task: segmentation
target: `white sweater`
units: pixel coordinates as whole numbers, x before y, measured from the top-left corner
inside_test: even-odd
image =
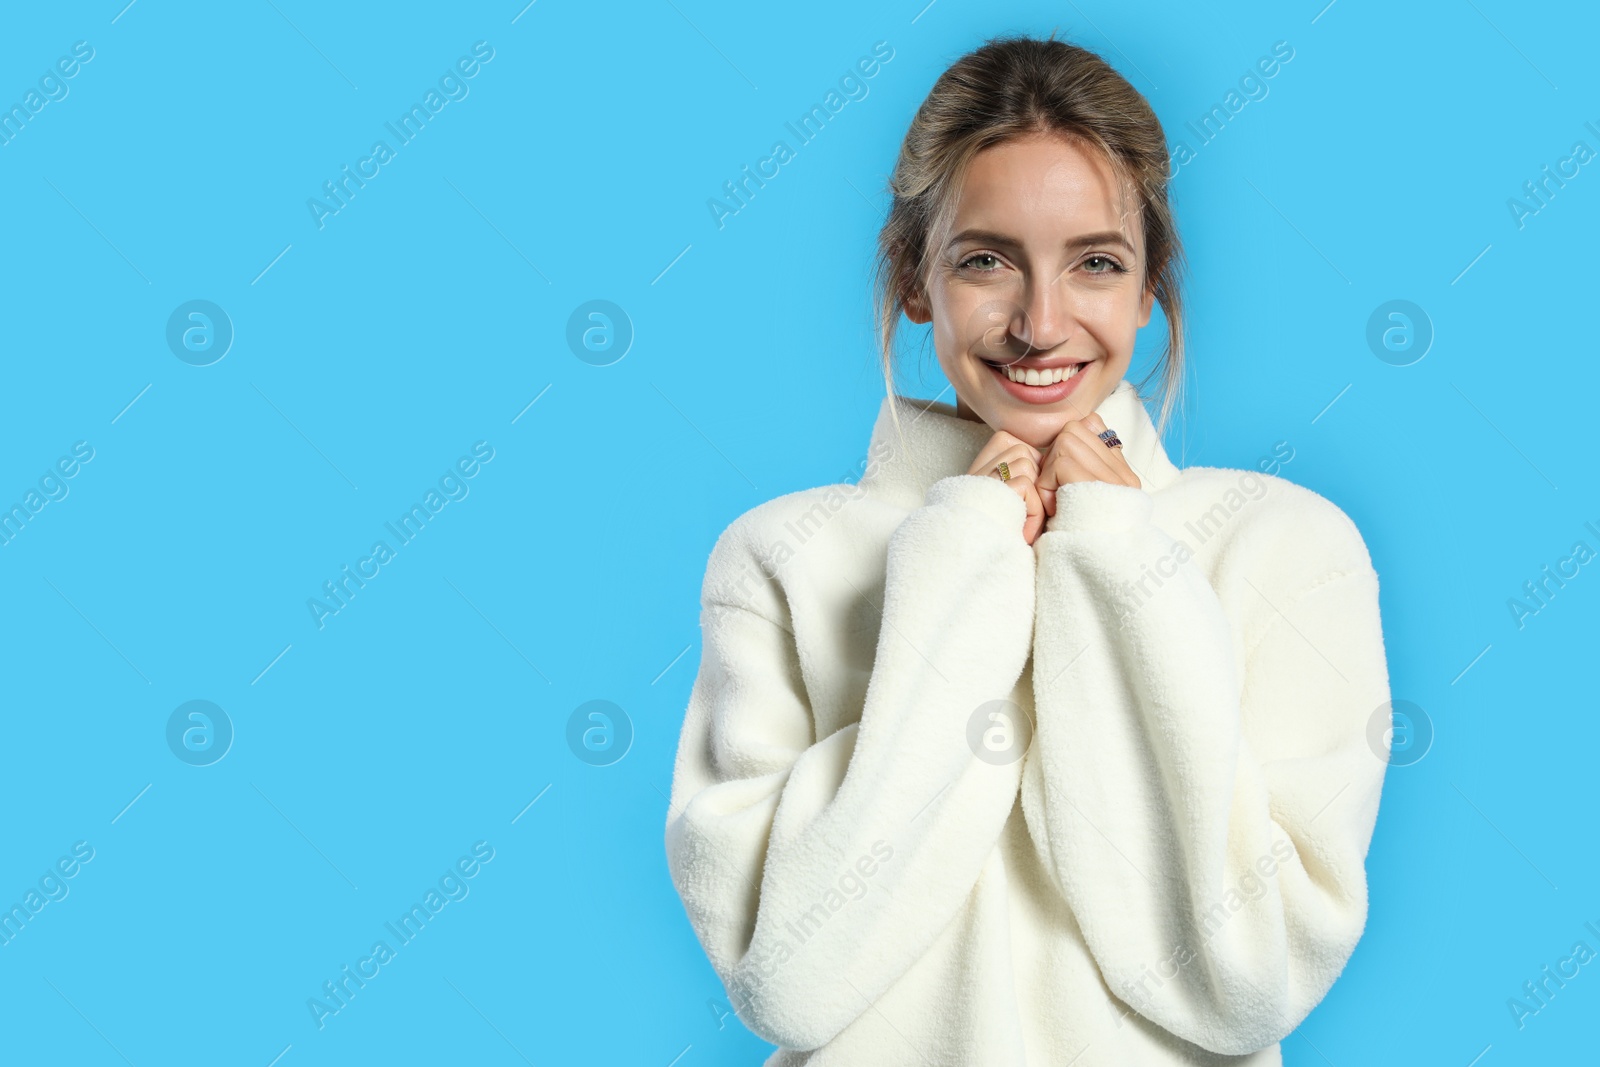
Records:
[[[964,473],[993,431],[942,403],[885,398],[859,481],[790,493],[751,509],[725,529],[710,554],[701,601],[703,652],[679,741],[665,841],[670,873],[703,949],[749,1030],[778,1046],[767,1066],[1125,1067],[1152,1064],[1282,1064],[1278,1045],[1326,994],[1362,934],[1368,909],[1364,863],[1384,781],[1388,688],[1376,576],[1361,536],[1342,510],[1314,492],[1257,471],[1173,466],[1131,384],[1124,380],[1098,409],[1144,487],[1070,482],[1034,546],[1023,540],[1024,501],[997,479]],[[890,423],[889,404],[900,404],[903,443]]]

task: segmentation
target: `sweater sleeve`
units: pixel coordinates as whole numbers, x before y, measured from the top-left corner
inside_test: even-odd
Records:
[[[1034,681],[1038,720],[1022,783],[1024,814],[1042,857],[1073,912],[1108,988],[1137,1012],[1180,1037],[1217,1053],[1243,1054],[1269,1046],[1293,1031],[1332,986],[1363,931],[1368,904],[1364,865],[1387,763],[1368,741],[1369,722],[1390,698],[1375,575],[1357,529],[1334,505],[1311,493],[1294,496],[1225,579],[1240,606],[1231,621],[1210,581],[1179,543],[1152,522],[1153,500],[1143,489],[1095,482],[1064,486],[1052,526],[1035,543],[1038,559]]]
[[[744,565],[742,539],[723,535],[711,556],[702,602],[703,653],[680,737],[665,838],[671,876],[706,955],[726,986],[736,1012],[753,1032],[774,1044],[801,1050],[821,1047],[864,1012],[922,955],[965,903],[1018,795],[1022,764],[976,759],[967,728],[977,707],[1011,693],[1030,654],[1036,560],[1021,531],[1026,512],[1020,496],[994,479],[961,474],[937,481],[889,537],[880,633],[857,721],[818,739],[804,681],[807,673],[775,581],[754,598],[735,596],[718,574]]]

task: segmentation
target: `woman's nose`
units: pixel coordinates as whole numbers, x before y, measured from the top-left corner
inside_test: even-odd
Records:
[[[1029,280],[1023,301],[1018,305],[1011,332],[1032,352],[1050,351],[1065,343],[1072,334],[1074,325],[1073,310],[1065,285],[1058,279]]]

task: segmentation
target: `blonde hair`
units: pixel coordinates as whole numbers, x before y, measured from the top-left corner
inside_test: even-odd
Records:
[[[1168,328],[1166,346],[1155,366],[1135,387],[1143,401],[1149,381],[1161,374],[1158,434],[1163,434],[1176,403],[1181,413],[1184,357],[1181,278],[1185,259],[1168,196],[1169,158],[1163,128],[1144,96],[1096,53],[1053,37],[1046,39],[1012,36],[994,38],[956,61],[937,80],[911,121],[889,182],[893,205],[879,235],[875,269],[875,319],[887,392],[893,396],[893,354],[901,316],[911,296],[925,300],[924,282],[933,264],[936,236],[948,232],[966,170],[980,150],[1040,131],[1060,135],[1107,161],[1120,186],[1133,186],[1139,196],[1146,260],[1145,285],[1161,306]],[[899,432],[897,405],[890,404],[891,416]]]

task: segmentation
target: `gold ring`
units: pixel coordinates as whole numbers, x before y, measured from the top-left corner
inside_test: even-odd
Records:
[[[1009,481],[1010,476],[1009,466],[1004,460],[997,465],[996,470],[999,474],[1002,481]]]

